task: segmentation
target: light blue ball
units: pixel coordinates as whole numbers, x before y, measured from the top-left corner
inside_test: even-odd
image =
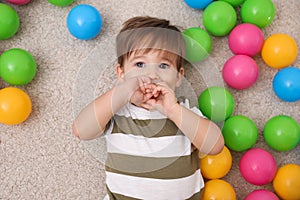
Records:
[[[196,9],[202,9],[206,8],[209,4],[213,2],[213,0],[184,0],[185,3],[190,7]]]
[[[81,4],[72,8],[67,17],[67,26],[70,33],[75,37],[82,40],[88,40],[96,37],[100,32],[102,25],[102,19],[101,15],[98,10],[94,7],[90,5],[85,4]]]
[[[294,102],[300,100],[300,69],[292,66],[290,67],[284,68],[277,72],[273,80],[273,89],[275,93],[281,100],[289,102]]]

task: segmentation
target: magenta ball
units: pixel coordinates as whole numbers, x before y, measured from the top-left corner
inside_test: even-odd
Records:
[[[231,51],[235,54],[241,54],[250,56],[254,56],[260,52],[263,46],[264,42],[264,36],[261,30],[256,26],[252,24],[246,23],[237,26],[233,29],[229,35],[228,42],[229,47]]]
[[[251,57],[244,55],[235,55],[228,59],[225,63],[222,71],[222,75],[225,82],[231,87],[238,90],[246,89],[252,86],[256,81],[258,77],[258,67],[255,61]]]
[[[242,175],[246,181],[252,184],[261,186],[270,183],[273,179],[274,178],[277,171],[277,166],[276,161],[272,155],[268,152],[267,151],[260,148],[253,148],[244,153],[241,158],[239,164],[241,176]]]
[[[30,0],[6,0],[7,2],[18,5],[22,5],[26,4],[30,2]]]
[[[255,190],[247,195],[245,199],[246,200],[279,200],[279,198],[272,192],[268,190],[262,189],[257,189],[259,190]]]

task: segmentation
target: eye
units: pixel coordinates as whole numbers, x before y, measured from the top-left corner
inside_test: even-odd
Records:
[[[136,67],[141,68],[145,67],[145,63],[143,62],[137,62],[135,65]]]
[[[164,69],[168,69],[169,67],[169,65],[165,63],[161,63],[159,66],[159,68]]]

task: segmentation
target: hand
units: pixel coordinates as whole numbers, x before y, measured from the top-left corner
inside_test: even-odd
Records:
[[[169,115],[171,110],[177,105],[177,100],[174,91],[170,88],[169,88],[167,84],[163,83],[158,83],[156,84],[150,84],[145,86],[146,91],[149,90],[149,92],[152,91],[152,96],[147,100],[143,103],[142,102],[141,106],[149,110],[157,110],[163,114],[167,116]]]

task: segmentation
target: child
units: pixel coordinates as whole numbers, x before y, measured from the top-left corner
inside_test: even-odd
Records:
[[[220,130],[218,126],[202,116],[200,112],[196,107],[190,109],[188,99],[178,103],[174,91],[180,84],[184,74],[183,68],[185,49],[184,39],[178,28],[169,24],[169,21],[150,17],[135,17],[125,22],[123,27],[117,37],[117,48],[118,62],[116,69],[118,84],[107,92],[97,98],[83,109],[74,121],[73,128],[74,134],[81,139],[86,140],[93,139],[102,135],[106,136],[108,154],[106,164],[106,184],[108,193],[104,199],[149,199],[153,200],[164,199],[200,199],[200,192],[204,185],[203,179],[200,172],[198,153],[207,154],[217,154],[223,149],[224,141]]]

